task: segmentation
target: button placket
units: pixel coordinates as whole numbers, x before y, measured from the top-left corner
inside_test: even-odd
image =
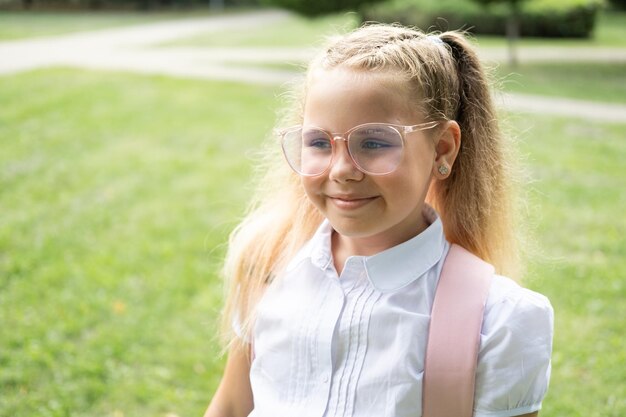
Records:
[[[332,383],[332,374],[333,370],[332,355],[332,348],[333,334],[341,313],[345,301],[343,291],[337,281],[328,280],[327,302],[327,306],[326,310],[321,312],[320,320],[324,322],[320,329],[318,345],[320,359],[319,364],[319,387],[318,394],[321,401],[319,402],[320,408],[313,414],[322,417],[326,411],[330,397],[330,390]]]

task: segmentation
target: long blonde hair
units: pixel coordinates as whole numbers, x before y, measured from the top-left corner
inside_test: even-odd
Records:
[[[415,104],[433,120],[447,119],[458,121],[462,134],[460,150],[450,177],[432,184],[426,199],[440,214],[447,240],[460,245],[494,265],[498,273],[513,276],[518,268],[510,167],[507,147],[499,128],[487,78],[474,49],[461,33],[449,32],[428,35],[418,30],[394,25],[373,24],[364,26],[350,33],[331,39],[328,44],[310,64],[306,79],[294,92],[288,112],[280,121],[281,126],[301,123],[309,73],[317,69],[347,68],[355,70],[398,74],[408,81],[416,93]],[[282,159],[277,142],[273,139],[265,151],[255,194],[244,219],[231,235],[223,273],[229,282],[226,302],[223,313],[223,328],[226,342],[241,344],[250,335],[255,305],[264,288],[296,252],[312,235],[322,220],[321,215],[308,200],[298,177]],[[241,331],[238,338],[231,330],[234,322],[238,323]]]

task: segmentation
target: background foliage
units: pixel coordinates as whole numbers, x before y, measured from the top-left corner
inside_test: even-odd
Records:
[[[260,4],[271,6],[285,8],[296,12],[306,16],[316,16],[341,11],[356,10],[365,5],[379,2],[382,0],[318,0],[314,1],[306,0],[260,0]]]
[[[398,22],[426,29],[432,27],[442,30],[464,28],[478,34],[504,34],[506,30],[506,19],[510,12],[511,1],[459,0],[320,0],[316,1],[300,0],[218,0],[227,7],[242,7],[265,6],[286,8],[306,16],[318,16],[334,12],[350,10],[358,11],[364,21]],[[519,3],[523,5],[520,21],[523,36],[558,37],[589,37],[593,30],[598,12],[605,4],[603,0],[524,0]],[[210,0],[0,0],[0,9],[137,9],[141,10],[160,9],[183,9],[211,4]],[[626,7],[626,0],[609,0],[614,8],[619,9]]]
[[[434,28],[441,30],[466,29],[475,34],[491,34],[504,35],[506,31],[506,23],[509,12],[509,5],[505,3],[497,3],[484,5],[472,0],[391,0],[384,3],[368,6],[361,9],[364,21],[398,22],[419,27],[423,29]],[[522,36],[549,37],[588,37],[592,34],[601,4],[598,0],[526,0],[521,3],[520,27]]]

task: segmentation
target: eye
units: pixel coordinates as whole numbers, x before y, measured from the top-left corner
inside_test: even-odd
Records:
[[[302,139],[303,146],[309,148],[313,148],[321,150],[330,149],[332,148],[331,140],[323,132],[315,131],[310,131],[306,132],[303,132]]]
[[[318,139],[313,139],[305,142],[305,146],[310,147],[321,149],[327,149],[331,148],[331,141],[326,138],[316,138]]]
[[[394,146],[394,145],[384,140],[373,138],[369,138],[367,139],[363,139],[360,143],[360,148],[366,150],[373,150],[387,148]]]
[[[381,152],[390,151],[402,146],[402,139],[398,132],[391,127],[375,125],[360,129],[359,129],[352,133],[351,138],[351,147],[354,152]]]

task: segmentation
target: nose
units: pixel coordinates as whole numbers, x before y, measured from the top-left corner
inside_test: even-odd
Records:
[[[349,153],[347,140],[340,136],[336,136],[333,138],[334,142],[334,153],[329,172],[329,179],[340,182],[353,181],[357,181],[363,178],[363,174],[355,164]]]

